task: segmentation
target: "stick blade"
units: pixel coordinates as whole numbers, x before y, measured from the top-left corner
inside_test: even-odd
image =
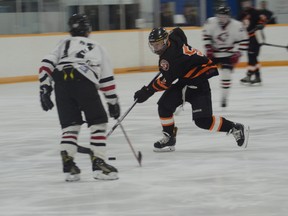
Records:
[[[141,168],[142,164],[142,154],[139,150],[138,153],[138,159],[137,157],[139,165]]]

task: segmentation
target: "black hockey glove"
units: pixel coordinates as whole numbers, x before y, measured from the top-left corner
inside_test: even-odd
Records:
[[[257,30],[261,30],[264,29],[264,25],[263,24],[259,24],[256,26]]]
[[[154,94],[155,92],[149,89],[149,88],[145,86],[143,87],[139,90],[135,92],[134,96],[134,100],[137,100],[137,103],[142,103],[144,102]]]
[[[40,87],[40,98],[42,109],[45,111],[51,110],[54,106],[53,101],[52,103],[50,96],[51,98],[52,87],[47,85],[43,85],[41,86]]]
[[[118,101],[117,103],[113,105],[108,103],[108,108],[110,117],[113,117],[114,119],[118,119],[120,115],[120,107]]]

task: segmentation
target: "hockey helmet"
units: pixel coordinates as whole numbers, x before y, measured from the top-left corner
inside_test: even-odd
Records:
[[[231,11],[230,7],[225,6],[222,6],[218,7],[216,11],[216,15],[218,19],[220,25],[223,26],[224,26],[229,22],[230,18],[231,14],[230,16],[230,11]]]
[[[150,49],[152,50],[152,52],[157,54],[160,55],[165,51],[168,46],[168,41],[169,35],[165,28],[161,27],[157,28],[153,28],[148,37]]]
[[[68,22],[69,30],[69,31],[72,36],[79,36],[88,37],[88,36],[91,31],[91,26],[88,17],[84,14],[75,14],[71,16]]]

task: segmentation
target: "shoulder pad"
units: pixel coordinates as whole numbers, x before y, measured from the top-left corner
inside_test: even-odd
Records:
[[[171,34],[175,35],[175,36],[180,38],[183,42],[183,43],[187,44],[187,38],[185,34],[181,28],[177,27],[178,28],[174,28],[170,33]]]

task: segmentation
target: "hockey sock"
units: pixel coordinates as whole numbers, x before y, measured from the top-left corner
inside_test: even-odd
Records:
[[[174,119],[173,115],[170,117],[160,117],[160,121],[163,129],[163,132],[165,132],[169,134],[170,135],[174,134],[173,133],[174,125],[175,127]]]
[[[72,125],[74,126],[69,126],[65,128],[62,129],[62,134],[60,146],[61,151],[67,151],[68,155],[72,157],[76,154],[77,150],[77,141],[79,133],[81,126],[79,125]]]
[[[107,124],[105,123],[101,123],[103,124],[95,124],[90,127],[90,141],[91,149],[94,155],[94,156],[98,157],[102,159],[105,159],[106,151],[106,130]]]
[[[229,121],[226,119],[222,117],[217,116],[213,116],[211,117],[201,118],[195,119],[195,124],[200,128],[216,132],[228,132],[232,129],[233,125],[233,122]]]

